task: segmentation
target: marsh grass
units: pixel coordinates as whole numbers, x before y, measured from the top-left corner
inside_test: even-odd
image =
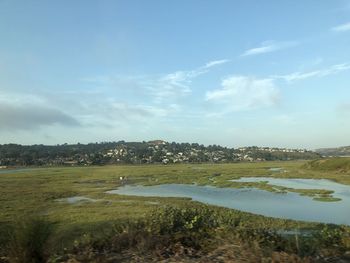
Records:
[[[197,208],[202,207],[198,202],[190,201],[185,198],[167,198],[114,195],[106,194],[106,191],[115,189],[120,186],[119,177],[125,176],[129,184],[152,185],[167,183],[178,183],[236,187],[227,180],[236,179],[245,176],[271,176],[270,167],[281,167],[289,172],[274,174],[275,177],[290,178],[330,179],[345,184],[350,184],[350,178],[349,174],[332,171],[323,171],[304,167],[305,162],[296,162],[275,162],[220,164],[195,164],[158,165],[83,167],[72,167],[68,168],[60,167],[23,171],[13,174],[1,174],[0,179],[0,235],[0,244],[4,249],[4,243],[8,244],[9,237],[4,234],[10,229],[25,228],[18,218],[25,214],[31,217],[43,214],[48,222],[55,222],[54,233],[42,247],[45,255],[49,246],[55,253],[75,246],[75,241],[86,235],[94,245],[112,241],[111,229],[120,222],[143,220],[156,208],[161,213],[153,215],[156,223],[174,220],[174,225],[183,225],[176,210],[173,219],[166,216],[161,218],[162,207],[171,206]],[[250,237],[244,229],[254,229],[261,234],[277,230],[293,229],[297,226],[317,231],[324,226],[312,223],[300,222],[266,217],[229,209],[210,206],[212,215],[201,212],[200,217],[189,223],[183,231],[176,231],[176,236],[190,245],[198,241],[202,249],[209,249],[212,243],[211,239],[204,236],[212,233],[217,241],[221,235],[223,240],[230,238],[224,232],[233,233],[232,240],[238,235],[243,239]],[[131,239],[126,244],[137,244],[139,251],[154,243],[170,244],[169,238],[170,234],[148,235],[140,225],[132,226],[126,222],[127,227],[123,227],[123,232],[113,237],[121,244],[126,240]],[[215,230],[215,234],[209,231],[203,231],[203,239],[190,229],[192,224],[194,229],[202,224],[203,218],[214,218],[220,226],[210,228]],[[90,203],[69,204],[55,200],[73,196],[84,196],[101,201]],[[11,230],[12,244],[25,239]],[[260,235],[260,246],[271,241],[270,235]],[[305,239],[299,239],[300,249],[308,247]],[[184,213],[182,218],[191,218],[192,210]],[[270,185],[262,183],[259,187],[274,190]],[[14,258],[18,258],[22,251],[13,252]],[[9,248],[5,251],[0,250],[1,256],[9,253]],[[201,225],[201,231],[207,227]],[[183,233],[189,233],[184,238]],[[21,234],[27,237],[31,234]],[[145,239],[140,238],[144,233]],[[308,249],[313,250],[311,244]],[[160,237],[162,242],[158,241]]]
[[[337,157],[333,158],[323,159],[311,161],[305,164],[304,168],[313,170],[324,171],[329,171],[341,173],[349,173],[350,171],[350,158],[340,157]]]

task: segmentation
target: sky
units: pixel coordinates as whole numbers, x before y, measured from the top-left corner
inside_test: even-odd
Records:
[[[350,145],[350,0],[310,0],[306,1],[256,0],[180,0],[174,1],[152,0],[97,1],[88,0],[34,1],[0,0],[0,143],[41,144],[83,143],[109,141],[146,141],[154,139],[181,142],[195,142],[206,145],[217,144],[230,147],[247,146],[264,146],[314,149],[318,148]]]

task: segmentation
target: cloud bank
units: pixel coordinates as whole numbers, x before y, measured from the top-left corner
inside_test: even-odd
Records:
[[[79,126],[79,122],[72,117],[57,109],[34,105],[32,104],[16,105],[0,103],[0,117],[1,129],[8,130],[31,130],[39,128],[43,126],[47,126],[57,124],[65,126]]]

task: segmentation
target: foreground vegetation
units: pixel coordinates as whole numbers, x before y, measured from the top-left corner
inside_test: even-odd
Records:
[[[300,178],[326,178],[350,185],[349,171],[339,170],[314,169],[304,162],[262,162],[212,165],[167,165],[82,167],[37,169],[0,174],[0,201],[1,205],[0,218],[0,252],[3,261],[20,262],[21,257],[33,253],[41,260],[49,259],[53,262],[64,262],[73,259],[80,262],[118,262],[132,258],[136,262],[154,259],[161,260],[178,257],[184,259],[211,262],[211,257],[246,258],[252,262],[258,258],[265,258],[267,262],[276,257],[295,258],[295,262],[318,260],[334,257],[340,259],[350,250],[349,227],[328,225],[269,218],[229,209],[205,206],[184,198],[164,198],[111,195],[104,193],[126,183],[118,179],[125,176],[127,183],[148,185],[165,183],[212,184],[219,186],[226,186],[227,180],[248,176],[266,176],[271,175],[270,167],[280,167],[287,172],[277,173],[277,177]],[[92,201],[81,201],[73,204],[63,201],[72,196],[90,197]],[[38,246],[29,248],[22,244],[30,244],[33,239]]]
[[[56,242],[53,231],[54,225],[39,219],[27,220],[15,227],[14,234],[10,236],[7,256],[3,258],[5,262],[147,262],[295,262],[335,262],[334,260],[350,260],[348,253],[350,248],[350,229],[345,227],[330,225],[316,225],[306,230],[298,229],[292,234],[272,226],[276,223],[281,227],[288,225],[288,222],[256,217],[248,214],[231,211],[227,209],[213,208],[203,205],[196,205],[168,206],[147,213],[145,217],[139,219],[119,220],[114,221],[109,229],[100,234],[85,233],[76,239],[70,249],[58,250],[53,250],[52,244]]]

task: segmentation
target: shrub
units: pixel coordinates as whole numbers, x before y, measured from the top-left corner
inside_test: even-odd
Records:
[[[35,218],[24,220],[16,224],[12,233],[10,233],[10,240],[8,245],[8,249],[9,261],[12,263],[37,263],[46,262],[47,257],[47,253],[46,247],[48,239],[52,230],[52,224],[44,220]]]
[[[213,215],[213,211],[207,207],[191,208],[181,208],[170,206],[168,206],[160,210],[156,210],[150,214],[148,222],[149,229],[150,231],[158,233],[162,235],[167,234],[173,234],[179,232],[189,233],[190,232],[204,232],[219,226],[217,219]]]

